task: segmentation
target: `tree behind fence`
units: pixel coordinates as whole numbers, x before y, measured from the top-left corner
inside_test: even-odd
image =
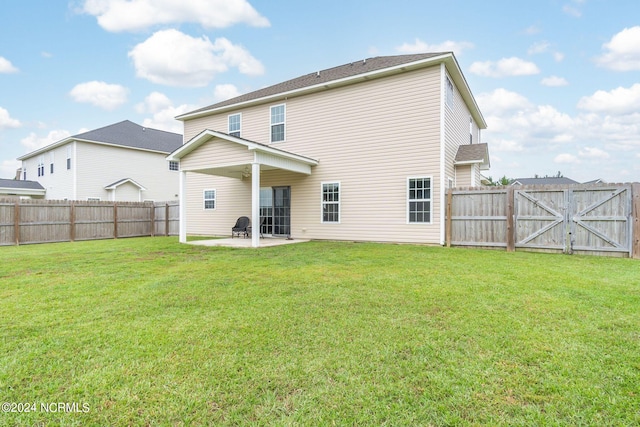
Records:
[[[142,236],[177,235],[179,226],[179,206],[177,201],[165,202],[114,202],[92,201],[61,201],[26,199],[20,200],[0,199],[0,245],[13,245],[39,243],[89,240]]]

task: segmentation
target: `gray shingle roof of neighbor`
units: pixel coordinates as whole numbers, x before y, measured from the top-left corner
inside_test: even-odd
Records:
[[[146,128],[128,120],[124,121],[86,132],[72,136],[71,139],[77,139],[86,140],[122,146],[170,153],[183,144],[183,139],[182,135],[170,132],[150,128]]]
[[[21,189],[40,190],[44,190],[44,188],[39,182],[35,181],[24,180],[6,179],[0,179],[0,188]]]
[[[513,181],[512,185],[542,185],[565,184],[579,184],[579,182],[566,177],[546,177],[544,178],[518,178]]]
[[[450,52],[440,52],[438,53],[428,53],[378,57],[370,58],[311,73],[280,83],[255,91],[189,112],[177,117],[177,119],[203,112],[223,107],[242,103],[313,86],[380,70],[439,56]]]
[[[128,120],[127,120],[93,130],[78,134],[64,139],[19,157],[18,160],[24,160],[45,152],[51,149],[62,145],[74,140],[92,141],[96,143],[107,144],[159,152],[168,154],[181,146],[183,142],[183,136],[179,134],[150,128],[146,128]]]

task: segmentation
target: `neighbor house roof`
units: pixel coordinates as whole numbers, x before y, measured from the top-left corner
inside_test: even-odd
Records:
[[[466,81],[452,52],[440,52],[438,53],[428,53],[378,57],[370,58],[311,73],[224,101],[177,116],[176,119],[183,120],[204,116],[214,112],[220,112],[228,109],[257,104],[282,98],[326,90],[331,88],[359,82],[370,79],[444,63],[462,95],[476,121],[482,129],[486,128],[486,123],[480,112]]]
[[[481,169],[489,169],[490,166],[488,144],[484,143],[480,143],[476,144],[459,145],[454,162],[455,165],[475,164],[480,164]]]
[[[183,139],[182,135],[175,133],[144,127],[132,122],[128,120],[124,121],[86,132],[69,137],[35,151],[19,157],[18,160],[23,160],[40,154],[58,146],[63,145],[72,141],[80,141],[100,144],[117,146],[169,154],[183,144]]]
[[[104,187],[105,189],[110,190],[114,190],[121,185],[128,183],[130,183],[142,190],[146,190],[147,189],[136,181],[130,178],[124,178],[119,180]]]
[[[35,181],[22,180],[8,179],[0,179],[0,194],[21,195],[44,195],[46,190],[39,182]]]
[[[511,185],[543,185],[566,184],[578,184],[580,183],[569,178],[563,177],[547,177],[543,178],[521,178],[515,179]]]

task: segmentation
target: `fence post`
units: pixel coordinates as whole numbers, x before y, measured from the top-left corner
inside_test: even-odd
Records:
[[[169,236],[169,213],[170,211],[169,204],[167,201],[165,204],[165,236]]]
[[[118,213],[117,204],[115,201],[113,206],[114,210],[114,239],[117,239],[118,237]]]
[[[632,257],[636,259],[640,259],[640,183],[633,183],[632,186],[632,210],[633,220],[632,225],[633,229],[632,236]]]
[[[446,213],[445,235],[446,247],[451,247],[452,229],[452,191],[453,191],[450,187],[447,192]]]
[[[150,234],[151,232],[151,237],[155,237],[155,210],[156,208],[155,203],[153,203],[150,208],[150,217],[151,227]]]
[[[75,202],[71,200],[70,207],[70,235],[69,237],[71,242],[74,242],[76,233],[75,226],[76,219],[75,215]]]
[[[506,210],[507,240],[507,252],[515,252],[515,242],[514,213],[514,196],[515,192],[513,186],[508,186],[506,194],[507,199]]]
[[[19,201],[16,201],[14,207],[14,233],[15,243],[17,247],[20,243],[20,206]]]

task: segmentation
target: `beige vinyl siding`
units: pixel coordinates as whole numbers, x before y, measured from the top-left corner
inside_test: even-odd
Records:
[[[235,111],[242,112],[242,137],[267,144],[270,137],[270,106],[286,103],[286,141],[272,144],[272,146],[319,160],[319,165],[314,167],[310,176],[282,171],[266,171],[261,176],[261,186],[291,186],[292,208],[292,237],[298,238],[440,243],[440,66],[364,82],[305,96],[273,101],[269,103]],[[407,224],[407,177],[432,177],[432,224]],[[321,186],[323,182],[340,181],[341,224],[321,223]],[[200,218],[204,215],[191,205],[192,201],[204,188],[190,185],[193,174],[188,174],[190,202],[187,233],[199,234],[205,229],[226,235],[235,218],[221,228]],[[207,128],[226,132],[228,111],[217,115],[185,121],[185,140],[189,139]],[[250,181],[246,195],[237,197],[238,201],[246,204],[242,213],[234,206],[234,215],[248,215],[250,211]],[[229,188],[226,179],[212,178],[207,186],[218,189]],[[229,209],[219,202],[220,212]]]
[[[103,200],[111,200],[111,191],[105,189],[104,187],[122,179],[130,178],[146,188],[142,193],[140,200],[148,199],[159,201],[176,200],[178,195],[179,185],[179,172],[170,171],[166,159],[166,154],[90,143],[77,142],[75,159],[78,179],[77,186],[77,200],[85,200],[90,197],[98,197]],[[125,199],[121,198],[119,188],[116,192],[116,201],[138,201],[138,196],[131,198],[131,194],[124,192]]]
[[[248,150],[245,146],[215,138],[211,141],[206,142],[194,152],[190,153],[181,159],[181,168],[185,170],[197,170],[210,168],[214,164],[218,166],[225,166],[242,163],[251,163],[254,157],[253,153]]]
[[[473,169],[472,165],[462,165],[456,167],[455,171],[456,175],[456,186],[461,187],[467,187],[472,185],[472,177]]]
[[[466,186],[471,185],[471,171],[462,174],[469,178],[462,181],[460,171],[454,171],[454,160],[460,145],[469,144],[470,138],[469,139],[470,131],[469,126],[471,114],[457,88],[454,85],[454,107],[453,112],[449,107],[445,106],[445,175],[449,177],[457,176],[456,186]],[[472,126],[473,143],[479,143],[477,136],[478,134],[478,124],[473,119]],[[479,184],[479,174],[477,182]]]

